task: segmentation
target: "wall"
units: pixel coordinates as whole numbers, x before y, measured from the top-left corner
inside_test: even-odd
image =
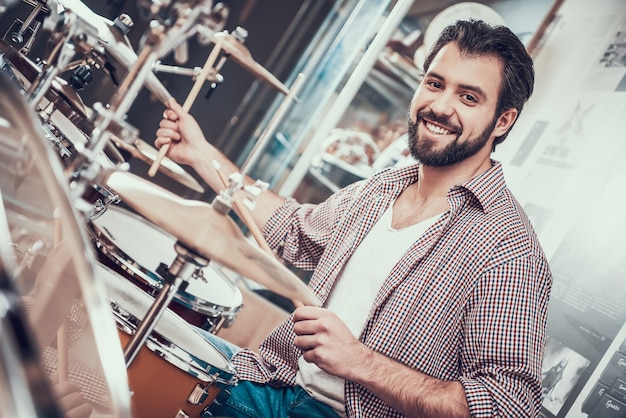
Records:
[[[496,152],[495,157],[503,162],[509,185],[529,214],[549,258],[554,279],[548,322],[548,339],[544,364],[546,371],[565,358],[568,364],[560,381],[544,401],[544,417],[575,417],[626,416],[626,399],[624,395],[626,320],[626,260],[624,254],[626,230],[626,198],[624,194],[626,140],[626,0],[591,2],[581,0],[566,0],[559,10],[555,20],[543,39],[535,60],[536,74],[535,92],[511,134]]]

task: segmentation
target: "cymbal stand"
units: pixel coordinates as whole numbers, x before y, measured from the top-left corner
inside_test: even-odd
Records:
[[[176,257],[169,268],[163,263],[157,268],[157,272],[164,278],[165,283],[155,300],[142,320],[133,335],[124,348],[124,356],[127,369],[149,337],[166,309],[181,286],[187,286],[190,277],[194,277],[197,270],[207,266],[209,261],[200,256],[177,241],[174,246],[177,253]]]
[[[232,32],[233,38],[237,40],[242,43],[244,42],[247,37],[248,33],[243,27],[237,26]],[[214,68],[214,73],[221,76],[220,72],[222,68],[230,54],[226,53],[221,56],[219,61]],[[211,83],[210,88],[206,94],[204,99],[208,99],[211,94],[215,89],[218,85],[215,83]],[[217,45],[219,41],[216,41],[216,47]]]
[[[143,84],[157,59],[170,51],[191,33],[195,33],[194,25],[203,15],[211,13],[210,8],[201,5],[191,9],[183,7],[178,16],[176,23],[166,31],[163,26],[154,21],[138,58],[121,84],[108,112],[99,115],[93,135],[90,150],[100,150],[104,141],[109,138],[105,134],[109,124],[114,120],[121,120],[129,109],[139,89]],[[137,330],[124,349],[124,354],[126,366],[130,365],[154,329],[163,313],[183,283],[188,283],[188,277],[199,268],[207,265],[209,261],[177,242],[175,248],[177,256],[168,269],[162,266],[157,270],[164,278],[166,282],[140,324]]]
[[[202,71],[202,67],[197,66],[192,68],[187,68],[173,65],[163,64],[158,60],[153,67],[153,71],[156,73],[166,73],[178,75],[186,76],[190,77],[194,79],[198,77]],[[211,72],[207,78],[210,83],[220,83],[224,80],[222,74]]]
[[[100,169],[95,157],[101,153],[108,142],[112,123],[123,126],[125,117],[127,113],[151,72],[153,64],[162,56],[167,54],[184,39],[198,31],[193,26],[206,15],[212,13],[210,7],[203,2],[190,8],[189,3],[198,3],[190,1],[177,3],[179,10],[176,20],[170,27],[166,28],[155,19],[151,23],[145,41],[136,61],[132,64],[117,90],[115,95],[107,108],[101,107],[95,119],[92,134],[84,149],[68,167],[66,171],[70,173],[73,177],[71,185],[77,196],[82,196],[86,187],[93,182]],[[125,138],[119,138],[131,144],[136,138],[131,135]]]
[[[226,216],[233,207],[233,196],[236,191],[242,189],[247,191],[249,198],[243,203],[253,207],[255,197],[263,191],[267,189],[269,185],[261,180],[257,180],[253,185],[244,186],[244,180],[251,168],[257,161],[271,137],[278,124],[288,109],[291,102],[296,96],[304,80],[304,76],[301,72],[294,82],[288,93],[282,101],[278,109],[264,130],[247,159],[243,164],[240,172],[231,174],[228,179],[229,183],[228,186],[217,194],[212,203],[213,208],[220,213]]]
[[[202,67],[187,68],[178,66],[163,64],[158,60],[153,67],[153,71],[156,73],[161,72],[179,75],[188,76],[195,79],[202,73]],[[218,64],[212,67],[212,71],[209,74],[206,80],[211,83],[211,88],[213,88],[219,83],[223,82],[224,78],[219,72],[223,66],[229,54],[227,53],[221,56]],[[244,42],[247,36],[247,31],[243,28],[238,26],[232,33],[233,38],[234,38],[241,42]],[[201,34],[200,38],[207,38],[207,34],[206,31]],[[208,42],[202,42],[200,43],[209,43]]]
[[[43,28],[49,30],[54,33],[54,37],[57,37],[55,46],[46,59],[40,76],[33,81],[26,93],[27,100],[34,108],[38,105],[50,87],[57,74],[69,64],[76,51],[75,44],[94,46],[98,45],[98,36],[97,29],[74,13],[70,10],[65,10],[61,13],[57,13],[56,1],[50,1],[50,16],[44,20]]]
[[[22,45],[25,40],[24,35],[27,35],[28,40],[24,46],[19,51],[25,55],[29,53],[28,52],[40,27],[40,23],[35,20],[39,13],[43,12],[47,14],[47,10],[44,6],[44,0],[39,0],[34,6],[31,12],[24,21],[20,23],[17,20],[18,26],[10,33],[10,38],[12,42],[18,45]],[[31,29],[31,27],[34,21],[34,25]]]

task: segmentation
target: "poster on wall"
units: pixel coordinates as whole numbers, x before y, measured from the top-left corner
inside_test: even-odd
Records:
[[[591,2],[583,0],[566,0],[560,7],[535,59],[536,77],[535,91],[500,157],[510,177],[509,184],[529,215],[549,258],[554,279],[548,315],[548,334],[542,373],[542,391],[544,396],[541,413],[544,418],[587,418],[626,417],[626,215],[626,25],[626,0]]]

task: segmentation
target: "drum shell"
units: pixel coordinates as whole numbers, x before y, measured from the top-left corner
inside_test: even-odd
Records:
[[[189,374],[165,361],[161,357],[144,346],[139,352],[128,369],[128,376],[130,388],[132,392],[131,403],[134,417],[175,417],[178,411],[182,410],[190,417],[199,416],[204,408],[212,403],[222,389],[214,385],[208,386],[208,397],[197,406],[185,401],[197,384],[206,385]],[[122,346],[126,346],[132,337],[118,328],[118,332]]]

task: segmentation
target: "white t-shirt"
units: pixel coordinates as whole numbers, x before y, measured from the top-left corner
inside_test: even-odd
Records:
[[[396,263],[415,241],[438,219],[440,214],[398,231],[392,228],[392,204],[372,228],[347,262],[326,303],[326,308],[336,313],[345,323],[355,336],[359,336],[365,324],[378,291]],[[298,371],[296,377],[296,383],[305,389],[312,397],[329,405],[341,416],[345,416],[344,395],[344,379],[328,374],[312,363],[308,363],[301,356],[298,361]]]

